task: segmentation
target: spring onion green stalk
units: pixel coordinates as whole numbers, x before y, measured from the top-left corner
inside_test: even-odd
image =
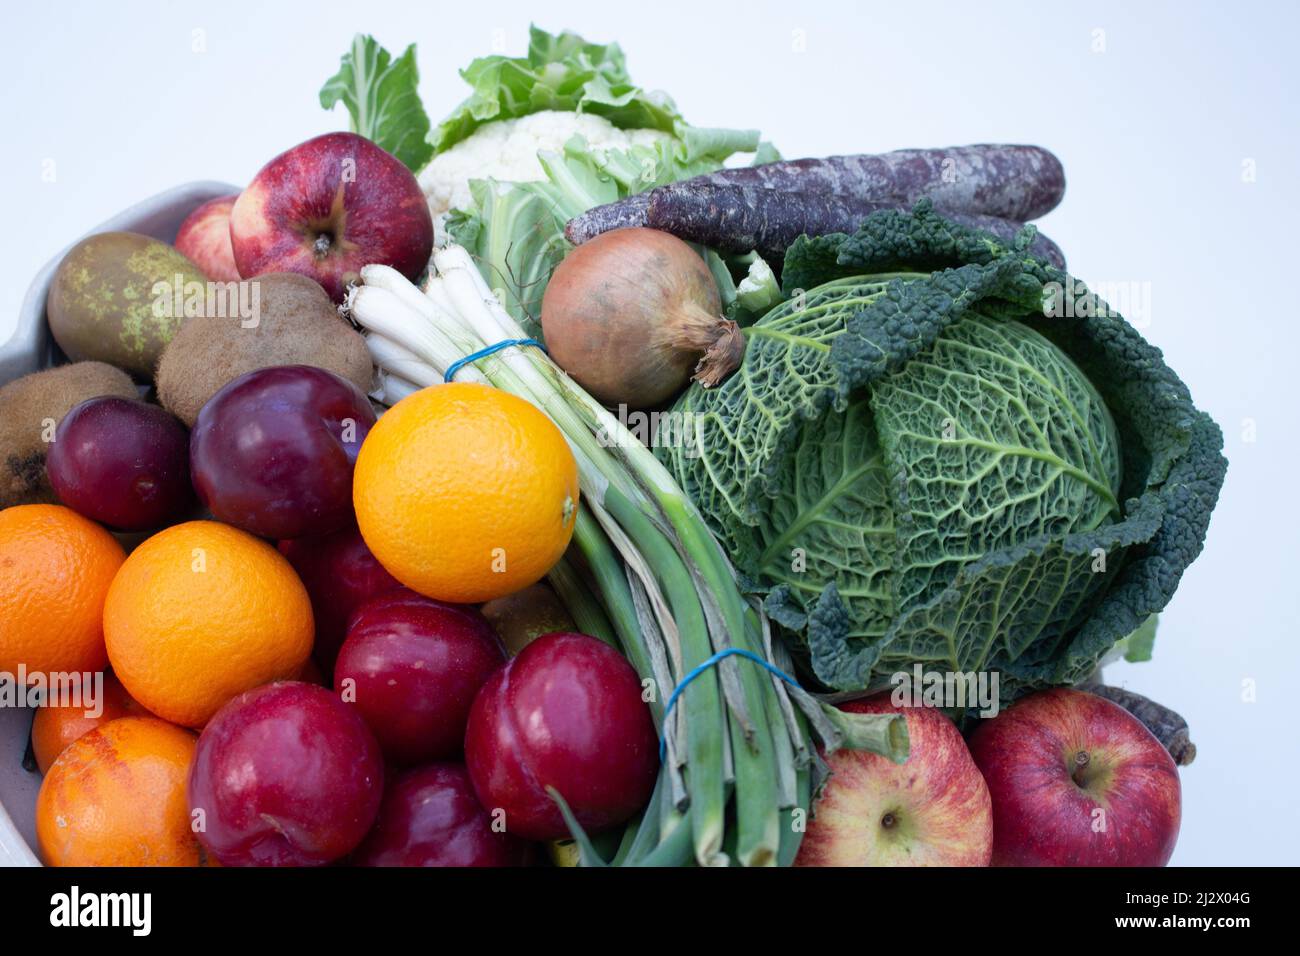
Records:
[[[611,624],[604,610],[593,596],[590,589],[585,585],[579,572],[567,558],[562,557],[552,569],[548,576],[552,586],[568,610],[579,632],[598,638],[611,646],[620,646]]]
[[[563,560],[551,574],[552,584],[578,620],[619,646],[654,696],[648,703],[662,725],[668,696],[686,675],[720,651],[736,647],[777,665],[765,615],[746,600],[729,560],[689,500],[653,454],[612,415],[536,348],[514,345],[458,369],[455,379],[490,384],[530,401],[549,415],[565,436],[577,461],[582,499],[573,540],[589,575]],[[621,865],[730,865],[773,865],[793,860],[811,800],[814,755],[808,732],[810,727],[830,750],[847,742],[902,761],[906,755],[906,722],[898,715],[845,715],[739,657],[728,657],[702,671],[683,690],[664,728],[666,760],[649,806],[625,831],[612,862]],[[372,264],[361,271],[362,284],[350,291],[345,310],[366,332],[372,359],[394,391],[435,384],[462,358],[504,340],[528,337],[488,288],[467,252],[454,244],[437,251],[425,289],[418,289],[393,269]],[[562,802],[557,800],[582,848],[585,864],[604,866]]]

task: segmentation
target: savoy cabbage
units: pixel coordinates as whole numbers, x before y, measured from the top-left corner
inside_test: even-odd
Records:
[[[923,203],[913,213],[881,212],[867,219],[858,233],[799,240],[787,255],[782,283],[788,298],[747,330],[747,354],[739,372],[715,390],[692,386],[675,409],[693,415],[695,442],[659,452],[698,506],[816,679],[834,690],[874,689],[917,662],[936,671],[998,670],[1004,696],[1085,678],[1109,649],[1167,604],[1185,567],[1198,555],[1225,471],[1221,434],[1153,346],[1097,299],[1071,317],[1051,317],[1043,306],[1069,277],[1025,253],[1031,231],[1010,250],[983,234],[946,222]]]

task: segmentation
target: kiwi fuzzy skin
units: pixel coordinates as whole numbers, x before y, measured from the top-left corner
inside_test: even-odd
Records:
[[[304,364],[324,368],[350,381],[367,393],[372,387],[373,368],[364,339],[338,313],[325,291],[311,278],[291,273],[274,273],[243,281],[259,283],[259,315],[256,325],[245,328],[240,319],[202,316],[188,319],[162,353],[155,380],[161,404],[192,428],[203,405],[228,382],[256,369],[279,365]]]
[[[139,392],[128,373],[102,362],[86,361],[55,367],[18,378],[0,388],[0,508],[29,503],[53,503],[57,501],[48,479],[45,465],[47,446],[45,438],[51,433],[50,423],[56,425],[75,406],[88,399],[101,396],[112,396],[139,400]]]

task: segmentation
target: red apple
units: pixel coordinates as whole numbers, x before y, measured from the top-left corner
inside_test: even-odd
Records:
[[[993,865],[1024,866],[1164,866],[1168,861],[1176,843],[1181,817],[1181,787],[1176,767],[1168,752],[1143,724],[1116,703],[1085,692],[1062,688],[1030,695],[978,727],[970,738],[971,753],[988,783],[993,803],[994,835]]]
[[[906,717],[910,746],[907,762],[900,764],[868,752],[841,750],[825,757],[832,775],[816,803],[794,865],[800,866],[988,866],[994,835],[989,792],[956,726],[940,709],[895,707],[888,693],[840,705],[849,713],[903,713]]]
[[[279,155],[261,169],[235,203],[231,216],[231,236],[236,266],[245,278],[272,272],[297,272],[315,279],[335,301],[341,302],[348,284],[357,280],[361,266],[372,263],[388,264],[414,281],[427,266],[433,247],[433,226],[427,202],[412,172],[392,155],[358,134],[339,132],[318,136]]]
[[[235,263],[230,230],[231,213],[238,194],[209,200],[192,211],[181,224],[174,245],[176,249],[186,255],[211,279],[218,281],[237,281],[241,278]]]
[[[504,811],[507,831],[530,840],[555,839],[569,834],[548,787],[561,793],[584,830],[597,831],[629,819],[648,802],[658,768],[658,738],[636,672],[616,650],[593,637],[574,633],[556,633],[540,636],[488,679],[473,702],[465,737],[466,764],[481,804],[491,812]]]
[[[356,711],[327,689],[299,682],[278,682],[259,687],[230,700],[208,723],[199,738],[188,782],[189,803],[200,842],[225,866],[301,866],[326,864],[353,851],[369,831],[382,800],[384,769],[378,744]]]
[[[499,826],[478,802],[464,766],[452,763],[439,763],[398,774],[387,786],[376,823],[351,860],[355,865],[389,867],[492,867],[517,866],[528,864],[532,847]]]
[[[354,522],[341,530],[328,534],[279,541],[278,549],[289,560],[305,586],[311,599],[316,630],[313,657],[323,674],[331,679],[336,658],[346,636],[348,623],[353,613],[371,597],[402,587],[371,553]]]
[[[441,603],[404,589],[382,594],[361,606],[354,614],[334,668],[334,686],[344,700],[354,705],[373,731],[387,759],[404,766],[457,756],[462,752],[469,710],[480,687],[507,658],[501,642],[477,609]]]

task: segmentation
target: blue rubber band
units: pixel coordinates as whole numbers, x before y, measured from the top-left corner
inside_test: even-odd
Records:
[[[444,377],[444,383],[450,383],[458,371],[465,366],[511,346],[530,346],[537,347],[546,353],[546,347],[541,341],[531,338],[503,340],[455,361],[446,371]]]
[[[663,734],[660,744],[660,755],[661,763],[665,758],[669,720],[673,709],[681,694],[692,681],[727,657],[732,656],[741,656],[758,664],[793,687],[800,687],[795,679],[763,658],[752,652],[741,648],[727,648],[713,655],[687,673],[672,692],[666,705],[663,726]]]

